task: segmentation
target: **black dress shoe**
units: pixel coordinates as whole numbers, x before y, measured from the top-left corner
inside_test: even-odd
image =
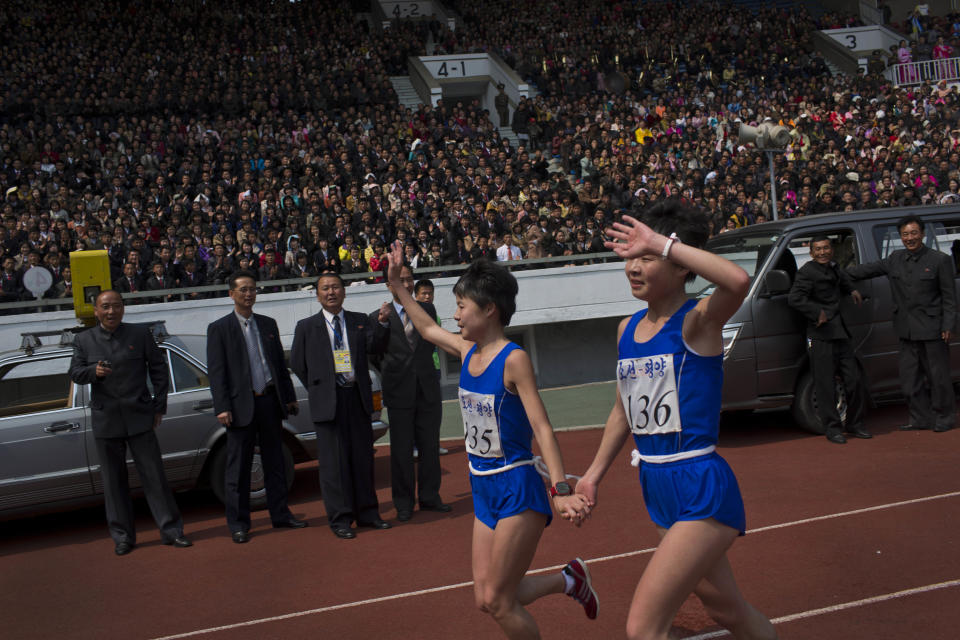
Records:
[[[392,528],[391,524],[381,519],[377,519],[370,522],[358,522],[358,527],[366,527],[383,530]]]
[[[833,443],[840,444],[845,444],[847,441],[845,436],[841,433],[836,433],[838,434],[826,435],[827,440]]]
[[[917,426],[910,424],[907,425],[899,426],[899,430],[904,431],[931,430],[933,428],[929,426]]]
[[[182,535],[172,538],[167,538],[162,541],[164,545],[173,546],[179,548],[185,548],[193,546],[192,542],[181,534]]]
[[[334,534],[341,539],[352,539],[356,537],[355,533],[352,529],[345,527],[333,529]]]
[[[398,521],[402,522],[406,522],[411,519],[413,514],[411,510],[398,510],[398,514],[397,517]]]
[[[440,502],[428,504],[420,503],[420,511],[432,511],[436,512],[447,513],[452,511],[452,507],[446,503]]]
[[[853,428],[847,430],[847,433],[857,438],[862,439],[870,439],[874,436],[863,428]]]
[[[304,520],[299,520],[295,518],[291,518],[285,521],[273,523],[273,528],[291,528],[295,529],[304,528],[308,526],[308,522]]]
[[[132,543],[126,542],[120,542],[115,545],[115,554],[119,556],[125,555],[129,553],[133,550],[134,546]]]
[[[244,531],[237,531],[232,534],[232,539],[234,543],[242,544],[248,542],[250,537],[248,532]]]
[[[953,427],[952,425],[938,425],[933,428],[934,433],[935,432],[940,433],[949,431],[954,428]]]

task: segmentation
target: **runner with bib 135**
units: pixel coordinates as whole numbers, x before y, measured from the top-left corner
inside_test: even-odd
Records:
[[[627,215],[609,234],[618,241],[605,245],[627,260],[625,270],[633,296],[647,302],[648,307],[621,322],[618,330],[617,398],[607,420],[596,457],[576,487],[596,507],[599,484],[632,432],[640,468],[640,480],[647,509],[662,539],[642,575],[633,596],[627,620],[628,638],[668,638],[675,615],[690,593],[696,593],[713,619],[739,638],[776,639],[776,632],[767,618],[748,603],[738,589],[725,553],[737,536],[745,532],[744,508],[737,482],[727,463],[716,453],[723,372],[722,327],[742,303],[751,282],[741,267],[701,249],[709,236],[708,220],[702,213],[671,200],[648,209],[641,222]],[[697,276],[715,284],[714,293],[698,300],[688,300],[684,284]]]
[[[471,265],[453,288],[458,304],[454,317],[462,333],[456,334],[442,329],[398,282],[404,252],[398,241],[392,248],[387,276],[420,336],[462,360],[459,390],[459,402],[464,422],[475,515],[472,554],[475,601],[479,608],[492,616],[509,639],[539,639],[538,627],[524,606],[545,595],[565,592],[582,605],[589,619],[597,616],[598,603],[585,562],[576,557],[559,572],[549,575],[526,575],[542,534],[552,517],[551,500],[559,515],[579,525],[590,514],[586,498],[573,492],[565,476],[559,447],[538,392],[531,359],[518,345],[507,340],[503,333],[516,308],[517,281],[508,270],[483,259]],[[552,485],[548,493],[534,463],[531,438],[536,437]]]

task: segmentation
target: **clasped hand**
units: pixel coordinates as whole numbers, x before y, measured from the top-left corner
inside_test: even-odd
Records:
[[[575,494],[567,496],[555,496],[554,503],[561,518],[571,521],[578,527],[583,524],[590,515],[590,507],[587,498],[581,494]]]

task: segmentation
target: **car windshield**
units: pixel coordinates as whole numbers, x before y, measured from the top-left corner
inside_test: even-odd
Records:
[[[752,282],[779,239],[779,235],[770,233],[760,234],[735,234],[721,234],[709,240],[705,248],[711,252],[735,263],[746,271]],[[692,281],[686,284],[686,290],[689,297],[702,298],[713,293],[715,286],[703,278],[698,276]]]

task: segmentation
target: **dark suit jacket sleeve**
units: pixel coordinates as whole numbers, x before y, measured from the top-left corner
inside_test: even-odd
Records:
[[[224,412],[233,411],[228,383],[225,335],[225,328],[221,321],[216,321],[208,325],[207,332],[207,355],[208,373],[215,414],[219,414]]]
[[[823,308],[811,299],[811,295],[813,288],[813,282],[809,275],[809,271],[802,267],[797,273],[795,279],[788,296],[788,304],[802,314],[811,323],[816,324],[819,319],[820,312]]]
[[[889,266],[889,256],[882,260],[870,263],[866,263],[849,267],[845,270],[852,280],[859,280],[872,278],[887,274]]]
[[[77,384],[91,384],[97,381],[96,370],[96,363],[89,363],[84,337],[82,334],[77,334],[74,340],[73,351],[69,373],[72,380]]]
[[[165,414],[167,409],[167,398],[169,386],[169,374],[166,359],[148,329],[144,329],[145,357],[147,361],[149,374],[153,386],[154,394],[153,402],[155,413]]]
[[[944,254],[939,261],[938,266],[938,278],[940,287],[941,299],[941,332],[948,331],[954,331],[956,320],[956,312],[957,308],[956,299],[956,289],[954,269],[952,259]]]
[[[385,352],[389,342],[390,334],[389,326],[385,327],[381,325],[377,318],[373,318],[367,324],[368,328],[366,332],[366,348],[367,354],[381,354]]]
[[[306,336],[307,330],[305,320],[301,320],[296,324],[290,359],[290,368],[297,376],[305,387],[309,387],[308,373],[306,359]]]

